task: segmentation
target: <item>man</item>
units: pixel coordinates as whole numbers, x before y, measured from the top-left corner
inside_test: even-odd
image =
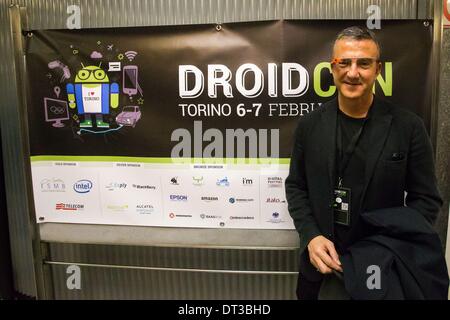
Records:
[[[414,114],[375,97],[372,90],[376,79],[381,70],[380,47],[372,31],[358,27],[350,27],[339,33],[334,44],[331,66],[334,81],[338,93],[337,98],[325,104],[319,109],[301,118],[296,131],[289,172],[285,185],[289,211],[300,237],[300,265],[297,295],[299,299],[316,299],[324,276],[328,278],[343,272],[339,256],[345,253],[348,247],[363,236],[366,231],[359,220],[360,213],[377,209],[406,206],[420,212],[430,223],[434,222],[442,202],[437,189],[434,171],[432,148],[422,120]]]

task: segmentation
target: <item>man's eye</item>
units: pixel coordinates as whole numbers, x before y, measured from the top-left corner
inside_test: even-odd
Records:
[[[369,68],[371,66],[372,62],[372,60],[368,59],[361,59],[358,61],[358,65],[363,68]]]
[[[338,65],[341,67],[345,67],[349,66],[351,62],[349,60],[345,59],[340,61],[339,61]]]

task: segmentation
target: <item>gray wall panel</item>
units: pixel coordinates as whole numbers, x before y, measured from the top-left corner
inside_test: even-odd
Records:
[[[29,28],[34,29],[66,28],[67,5],[74,4],[79,5],[81,9],[82,28],[133,26],[216,23],[263,20],[286,19],[365,19],[368,15],[366,11],[369,5],[375,4],[380,6],[382,19],[416,19],[418,0],[348,0],[344,1],[328,0],[189,0],[59,0],[55,1],[43,0],[25,0],[29,15]]]
[[[65,244],[50,243],[51,261],[64,262],[65,265],[51,265],[53,282],[55,289],[55,298],[60,299],[291,299],[295,298],[295,293],[297,262],[297,251],[279,250],[247,250],[171,248]],[[67,275],[65,271],[71,263],[81,265],[81,290],[69,290],[66,285]],[[176,268],[195,269],[190,271],[168,270],[145,270],[132,267],[144,267]],[[271,272],[269,274],[257,274],[261,271]],[[241,272],[252,272],[246,274]],[[82,264],[92,264],[87,266]]]
[[[14,53],[12,40],[10,32],[9,5],[10,1],[0,0],[0,54],[2,58],[0,65],[0,125],[2,132],[2,143],[5,174],[5,180],[7,207],[8,211],[12,261],[14,274],[14,285],[17,290],[28,295],[35,295],[36,290],[33,264],[32,235],[29,216],[28,200],[26,194],[26,184],[24,168],[24,159],[22,147],[22,140],[19,117],[19,102],[16,95],[16,75],[14,65]]]

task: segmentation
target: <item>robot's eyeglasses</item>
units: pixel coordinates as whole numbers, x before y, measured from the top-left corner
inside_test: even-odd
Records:
[[[379,62],[381,60],[374,58],[334,58],[331,62],[332,65],[336,65],[339,69],[345,70],[349,68],[350,68],[353,63],[353,61],[356,61],[356,64],[359,69],[364,69],[366,70],[371,68],[375,62]]]
[[[93,73],[94,78],[98,80],[102,80],[106,78],[106,74],[105,71],[101,70],[80,70],[77,75],[80,80],[84,80],[88,79]]]

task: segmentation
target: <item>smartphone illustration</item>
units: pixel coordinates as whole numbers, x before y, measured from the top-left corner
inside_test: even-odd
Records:
[[[137,81],[138,77],[138,67],[135,65],[128,65],[123,67],[123,85],[122,87],[123,93],[130,95],[137,95],[138,85]]]

